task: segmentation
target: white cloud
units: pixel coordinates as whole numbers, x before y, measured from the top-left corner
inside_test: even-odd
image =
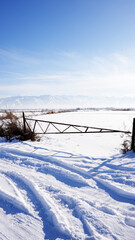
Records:
[[[129,66],[129,65],[131,62],[129,58],[121,54],[115,53],[113,55],[117,62],[119,62],[124,66]]]
[[[22,51],[8,50],[0,49],[0,57],[2,57],[6,59],[6,61],[10,61],[21,62],[25,64],[32,64],[37,65],[41,63],[40,59],[33,57],[31,57],[27,54],[29,53],[22,53]]]
[[[76,52],[70,51],[63,51],[59,53],[59,55],[73,60],[73,59],[77,59],[78,58],[78,54]]]
[[[3,72],[1,70],[0,85],[0,92],[4,97],[4,94],[9,96],[12,95],[32,95],[51,94],[55,95],[58,94],[63,95],[61,94],[75,95],[80,94],[94,96],[109,96],[107,95],[116,96],[125,96],[125,95],[129,96],[134,94],[135,84],[135,71],[134,67],[135,63],[135,58],[133,52],[128,52],[125,54],[117,53],[113,53],[109,55],[105,56],[95,56],[91,58],[82,57],[78,54],[73,52],[61,52],[62,58],[58,60],[59,64],[54,66],[49,63],[49,70],[46,72],[43,67],[44,63],[41,64],[42,68],[39,66],[33,70],[25,71],[25,66],[23,70],[19,73],[18,65],[16,70],[18,70],[17,73],[4,70]],[[9,50],[9,52],[0,50],[0,55],[8,56],[6,57],[15,59],[19,61],[19,58],[17,54],[12,55]],[[25,59],[21,55],[20,59],[22,59],[22,64]],[[5,75],[2,76],[4,71],[5,71]],[[67,57],[70,60],[67,62]],[[44,61],[48,61],[45,58]],[[67,68],[67,64],[68,64],[68,71]],[[32,59],[31,57],[28,59]]]

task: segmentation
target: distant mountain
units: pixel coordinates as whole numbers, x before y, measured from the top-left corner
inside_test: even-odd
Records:
[[[117,108],[135,108],[135,96],[134,98],[130,97],[119,98],[111,97],[101,97],[97,98],[86,96],[67,96],[63,95],[59,96],[44,95],[40,96],[19,96],[3,98],[0,98],[0,109],[50,109],[71,108],[98,108],[107,107],[112,108],[110,107]]]

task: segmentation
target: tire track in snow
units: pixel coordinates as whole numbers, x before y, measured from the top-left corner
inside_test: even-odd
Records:
[[[86,180],[90,178],[92,178],[92,174],[85,170],[79,168],[79,167],[66,163],[65,163],[61,160],[59,160],[55,158],[50,157],[38,154],[25,152],[18,150],[10,149],[6,149],[6,148],[2,151],[4,156],[6,155],[8,159],[12,161],[14,158],[18,160],[18,155],[20,160],[19,165],[23,165],[29,166],[29,165],[36,168],[37,171],[39,167],[39,171],[44,172],[40,169],[43,168],[45,163],[50,163],[54,166],[54,170],[57,167],[59,167],[65,171],[66,170],[67,170],[74,174],[78,174],[75,176],[77,176],[81,179],[82,177],[82,185],[89,185],[87,181]],[[33,159],[34,159],[39,162],[37,163],[35,163],[29,161]],[[58,177],[58,175],[56,172],[56,177]],[[42,164],[39,163],[41,160]],[[29,158],[30,160],[26,159]],[[83,179],[84,177],[84,181]],[[71,178],[72,180],[72,177]]]
[[[42,172],[43,173],[52,175],[58,180],[65,183],[66,184],[73,187],[77,187],[90,186],[86,180],[90,178],[94,180],[96,182],[97,182],[97,186],[101,189],[104,187],[105,192],[108,194],[114,199],[117,201],[125,202],[129,203],[134,204],[134,202],[126,197],[124,196],[118,196],[118,190],[117,193],[113,189],[105,188],[103,185],[96,181],[95,180],[95,176],[96,176],[103,173],[109,173],[113,174],[115,172],[110,170],[102,171],[97,171],[103,166],[108,166],[113,168],[112,165],[107,164],[109,163],[107,162],[115,159],[111,159],[107,160],[99,166],[94,168],[88,172],[85,171],[75,166],[71,166],[70,164],[65,164],[60,161],[56,159],[48,158],[48,157],[36,154],[32,154],[32,158],[30,153],[24,153],[17,150],[17,156],[15,150],[11,150],[12,154],[14,153],[14,155],[9,154],[11,153],[6,152],[6,156],[11,160],[18,160],[18,156],[21,156],[19,164],[20,165],[32,166],[36,168],[36,171]],[[33,155],[35,160],[39,160],[43,162],[43,164],[31,162],[33,158]],[[45,163],[51,163],[51,166],[44,166]],[[122,174],[118,168],[117,170],[117,175],[118,173]],[[27,155],[30,159],[28,160],[26,157]],[[59,168],[61,169],[57,169],[57,165]],[[114,169],[116,169],[116,166],[114,166]],[[74,179],[76,177],[78,180]],[[25,156],[24,158],[23,156],[24,154]],[[21,154],[21,155],[18,154],[22,153]]]
[[[48,162],[54,165],[54,169],[56,169],[56,166],[61,167],[65,172],[65,169],[84,178],[86,180],[90,178],[97,182],[96,183],[100,190],[101,189],[105,188],[104,189],[108,195],[109,194],[114,200],[121,202],[125,202],[129,203],[134,204],[134,200],[133,200],[129,197],[122,196],[117,193],[120,191],[115,192],[113,188],[105,187],[104,186],[99,180],[98,182],[95,176],[102,173],[102,171],[97,171],[103,166],[105,166],[110,165],[108,166],[113,168],[112,165],[108,164],[108,162],[110,162],[115,159],[113,158],[109,159],[104,162],[97,167],[93,168],[93,170],[87,171],[80,169],[79,168],[79,167],[69,165],[71,164],[64,163],[61,161],[51,157],[45,156],[38,154],[32,153],[28,153],[21,151],[16,150],[12,149],[14,150],[10,150],[9,157],[10,159],[10,153],[14,154],[18,156],[22,156],[34,158],[35,160],[39,160],[43,162],[44,163],[48,163]],[[36,166],[36,162],[34,165],[35,167],[37,166],[37,170],[39,169],[40,172],[44,172],[46,173],[44,166],[38,167],[40,166],[39,162]],[[52,170],[52,172],[56,178],[56,179],[60,180],[60,176],[58,176],[58,172],[52,169],[50,172],[50,175]],[[22,161],[22,164],[25,164],[25,161]],[[67,180],[66,178],[67,183],[69,182],[68,178]],[[87,180],[86,182],[86,186],[88,184]],[[85,181],[84,179],[83,184]],[[115,165],[114,168],[116,168]],[[73,179],[72,176],[71,179]],[[118,170],[120,171],[119,168]],[[106,173],[108,172],[107,170]],[[12,160],[12,157],[11,158]],[[27,166],[27,163],[26,164]]]
[[[135,172],[135,168],[131,167],[133,168],[119,165],[115,165],[107,163],[106,166],[111,169],[116,170],[126,171],[127,173],[127,171],[131,172]]]
[[[23,156],[24,155],[25,155],[27,161],[27,157],[32,159],[29,162],[33,159],[32,158],[39,161],[42,161],[43,165],[46,161],[46,163],[51,162],[52,166],[52,170],[49,170],[51,175],[55,175],[56,172],[53,169],[53,165],[54,167],[54,168],[59,167],[62,169],[64,174],[65,169],[72,173],[78,174],[78,176],[80,176],[87,180],[88,179],[91,177],[92,178],[97,181],[97,187],[98,185],[99,189],[103,189],[103,186],[99,185],[101,184],[96,180],[95,176],[102,173],[102,171],[97,171],[103,166],[107,166],[107,160],[106,163],[99,167],[98,168],[96,167],[92,173],[92,171],[89,173],[75,166],[70,166],[72,165],[65,163],[61,163],[63,162],[53,158],[52,158],[37,154],[34,154],[34,157],[30,155],[32,154],[23,154],[23,151],[21,155],[18,154],[16,156],[16,150],[15,149],[14,154],[12,150],[12,152],[16,157],[19,156],[21,156],[20,159],[20,161],[22,156],[22,163],[24,166],[25,164],[25,160]],[[75,207],[73,210],[75,218],[79,218],[83,225],[83,226],[85,233],[88,233],[92,235],[93,231],[92,226],[93,222],[94,223],[94,227],[93,228],[96,229],[96,222],[100,223],[97,218],[92,217],[90,218],[84,215],[84,217],[80,216],[80,212],[78,211],[77,210],[77,206],[75,211]],[[114,188],[113,190],[110,186],[110,190],[109,190],[108,192],[109,186],[107,190],[107,188],[104,189],[107,194],[108,194],[114,199],[117,201],[124,202],[122,201],[123,197],[122,198],[118,200],[116,194],[109,194],[109,192],[110,191],[110,192],[114,193]],[[39,172],[46,173],[42,171],[45,166],[35,162],[35,164],[30,165],[36,168],[36,172],[39,168]],[[128,203],[133,203],[129,201],[129,199],[124,197],[125,200],[124,201]],[[126,222],[131,224],[131,221],[128,221]],[[11,158],[11,161],[14,157],[13,155]],[[114,235],[113,239],[117,239]],[[103,227],[105,226],[101,225],[103,229],[105,228]],[[106,171],[106,173],[108,172],[108,174],[110,170],[108,171]],[[56,173],[56,179],[58,179]],[[31,189],[31,188],[28,183],[29,188]],[[26,184],[26,189],[27,187],[27,182]],[[34,195],[35,194],[33,190],[32,189]],[[9,152],[9,156],[10,158],[10,154]],[[133,226],[133,222],[132,220],[132,224]],[[98,226],[97,224],[97,228],[98,230]],[[107,229],[105,230],[109,232]],[[18,164],[21,165],[21,163]],[[118,195],[118,190],[117,193]]]
[[[18,187],[23,189],[27,192],[28,196],[35,207],[35,211],[39,211],[38,212],[39,215],[42,220],[44,227],[43,229],[45,234],[45,239],[53,240],[57,238],[58,237],[62,239],[71,239],[75,240],[82,239],[89,239],[84,237],[82,238],[76,233],[82,230],[78,228],[77,232],[75,233],[73,228],[68,220],[64,215],[64,211],[61,212],[61,208],[58,207],[58,201],[56,206],[56,204],[48,194],[47,192],[42,193],[37,187],[32,184],[33,183],[24,177],[24,176],[16,174],[9,172],[11,173],[4,173],[9,177],[18,184]],[[84,235],[88,236],[85,232]],[[80,233],[82,236],[82,231]]]
[[[14,183],[13,181],[3,174],[0,174],[0,181],[1,181],[3,185],[0,186],[0,205],[4,210],[7,214],[11,213],[13,214],[21,212],[26,214],[30,214],[28,210],[27,205],[21,193]]]
[[[83,170],[78,167],[68,164],[54,158],[46,156],[35,154],[31,154],[24,152],[16,150],[8,151],[6,148],[6,152],[4,149],[3,156],[12,161],[16,162],[19,161],[19,165],[23,165],[35,167],[37,172],[38,171],[47,174],[53,175],[57,180],[62,181],[66,184],[69,185],[71,185],[75,187],[80,187],[87,186],[89,185],[87,181],[86,180],[90,178],[90,174]],[[35,162],[31,162],[34,158]],[[39,162],[40,160],[42,163],[41,165]],[[50,164],[50,166],[45,165],[47,164]],[[18,161],[18,156],[19,156],[19,160]],[[28,160],[27,158],[28,156]],[[62,178],[63,176],[63,180]]]
[[[102,221],[95,216],[94,216],[93,212],[97,211],[97,213],[99,209],[98,209],[93,205],[95,204],[90,204],[90,203],[81,199],[76,199],[73,197],[63,194],[58,194],[59,199],[60,199],[63,204],[68,206],[71,210],[72,208],[72,214],[77,218],[79,218],[82,223],[86,233],[90,236],[92,236],[89,238],[93,240],[97,239],[101,239],[102,234],[104,237],[104,239],[112,239],[116,240],[118,239],[109,229]],[[112,211],[111,214],[112,216]]]
[[[107,193],[114,199],[117,201],[122,202],[128,203],[134,205],[135,205],[135,193],[131,193],[116,186],[115,186],[109,182],[102,179],[96,177],[96,178],[93,179],[98,182],[97,183],[97,184],[99,188],[104,190]]]
[[[0,239],[3,240],[11,240],[5,236],[5,233],[4,235],[1,231],[0,234]]]
[[[89,185],[84,178],[77,174],[65,169],[66,168],[60,168],[62,167],[57,168],[56,165],[52,165],[52,164],[49,166],[43,166],[38,168],[37,171],[38,172],[45,173],[43,174],[48,174],[53,176],[59,181],[69,186],[74,187],[80,188],[82,187],[89,186]]]
[[[42,158],[44,157],[44,161],[40,164],[39,161],[40,158],[36,158],[38,157],[42,157],[40,156],[34,156],[35,158],[31,157],[23,157],[22,154],[20,155],[16,155],[13,150],[12,153],[6,152],[6,155],[4,152],[3,155],[7,158],[15,163],[17,163],[21,166],[22,164],[22,166],[26,165],[27,167],[29,166],[35,168],[37,172],[40,172],[45,174],[49,174],[53,176],[59,181],[67,185],[72,187],[76,187],[80,188],[85,186],[89,186],[87,179],[89,179],[89,176],[87,176],[87,172],[83,170],[82,170],[78,167],[71,166],[68,164],[63,164],[62,162],[55,159],[49,158],[49,159],[45,157],[43,155]],[[34,161],[35,159],[35,163]]]

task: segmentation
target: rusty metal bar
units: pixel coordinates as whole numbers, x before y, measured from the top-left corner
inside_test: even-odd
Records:
[[[63,123],[51,121],[39,120],[35,119],[25,118],[25,120],[36,121],[37,121],[37,122],[44,134],[54,134],[58,133],[60,134],[69,133],[67,134],[74,133],[81,133],[79,132],[83,133],[113,133],[111,132],[116,133],[132,133],[128,131],[117,130],[104,128],[95,127],[91,127],[78,125]],[[66,132],[66,130],[70,128],[71,127],[73,127],[74,128],[79,131],[79,129],[76,129],[78,127],[85,128],[85,131],[83,132],[84,131],[76,132]],[[57,130],[58,131],[60,132],[56,133],[58,132],[47,133],[48,128],[50,124],[54,126]],[[48,123],[47,129],[44,131],[46,132],[44,132],[39,123],[40,122]],[[60,125],[67,126],[67,127],[64,131],[60,131],[60,129],[58,129],[55,125],[55,124]],[[88,131],[88,129],[93,129],[98,130],[100,131]]]
[[[24,134],[26,131],[26,124],[25,115],[23,111],[23,128]]]
[[[45,131],[44,133],[45,135],[50,125],[50,122],[47,126],[46,130]]]
[[[48,132],[44,133],[38,132],[40,133],[37,132],[36,134],[80,134],[93,133],[119,133],[119,131],[116,132],[115,130],[115,132],[109,131],[102,132],[104,131],[100,132],[102,131],[90,131],[88,132],[80,132],[82,133],[78,132]]]
[[[39,123],[37,119],[37,122],[39,126],[43,133],[44,133],[44,131],[40,124]]]
[[[67,128],[62,131],[62,133],[66,131],[66,130],[70,128],[70,124]]]
[[[86,134],[89,128],[87,127],[85,131]]]
[[[28,123],[26,118],[25,117],[25,122],[27,125],[30,131],[32,132],[32,131]]]
[[[79,132],[83,132],[81,130],[74,126],[71,127],[73,127]]]
[[[131,151],[132,149],[134,153],[135,151],[135,117],[133,120],[132,134],[131,147]]]
[[[62,132],[54,125],[56,124],[51,123],[52,126],[56,128],[56,131],[57,129],[60,134]]]
[[[37,121],[36,119],[34,125],[33,130],[33,134],[36,126]]]

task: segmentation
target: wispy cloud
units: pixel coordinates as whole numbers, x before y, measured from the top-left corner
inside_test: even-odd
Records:
[[[35,81],[48,82],[56,81],[57,83],[61,81],[65,76],[62,74],[57,74],[55,75],[51,74],[53,75],[49,74],[51,75],[41,74],[34,74],[36,75],[31,75],[23,76],[19,77],[19,81],[20,80]]]
[[[28,56],[18,53],[10,51],[0,50],[0,58],[3,57],[8,59],[13,60],[13,68],[8,68],[5,63],[3,70],[0,73],[0,93],[4,95],[16,95],[17,91],[20,95],[24,95],[59,94],[68,94],[76,95],[78,94],[96,96],[109,96],[107,95],[115,96],[119,95],[124,96],[126,95],[129,96],[134,94],[135,84],[135,71],[134,67],[135,63],[135,58],[132,50],[132,55],[131,51],[124,53],[117,52],[102,56],[94,56],[92,57],[79,55],[78,53],[61,51],[61,53],[55,55],[55,60],[52,55],[52,61],[45,56],[43,60],[43,54],[40,58],[33,57],[34,53]],[[21,62],[21,68],[18,64],[16,68],[14,64],[19,61]],[[29,68],[25,67],[30,64]]]
[[[59,55],[70,59],[77,59],[79,55],[75,52],[71,51],[63,51],[59,53]]]
[[[114,60],[115,58],[117,63],[118,62],[122,64],[124,66],[129,66],[131,63],[131,61],[128,57],[118,53],[114,53],[113,56],[114,56]]]
[[[28,56],[28,54],[13,50],[8,50],[0,49],[0,56],[1,58],[5,58],[8,62],[10,60],[23,63],[24,64],[36,64],[36,65],[41,63],[40,59]]]

